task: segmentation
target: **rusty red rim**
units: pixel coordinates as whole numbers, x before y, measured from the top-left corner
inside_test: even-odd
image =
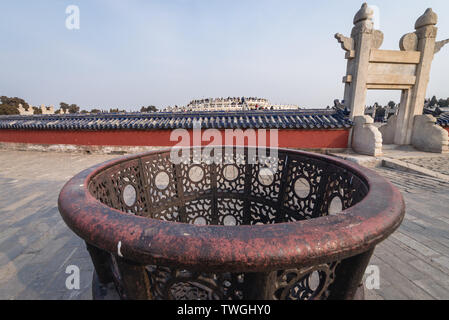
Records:
[[[167,149],[124,157],[97,165],[83,171],[66,183],[59,195],[58,204],[61,215],[68,226],[83,239],[91,244],[121,257],[144,264],[164,265],[212,271],[222,271],[230,268],[244,272],[254,272],[310,265],[342,259],[368,250],[387,237],[399,226],[404,216],[405,206],[402,196],[396,187],[374,171],[337,158],[302,151],[279,149],[281,151],[326,161],[350,171],[366,182],[369,187],[369,191],[365,198],[355,205],[334,216],[328,216],[302,221],[266,225],[212,226],[200,226],[175,222],[169,222],[128,214],[107,206],[92,196],[88,190],[89,181],[97,174],[114,165],[144,156],[170,151]]]

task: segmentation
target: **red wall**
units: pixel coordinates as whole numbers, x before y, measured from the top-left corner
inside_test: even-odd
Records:
[[[113,146],[173,146],[177,144],[177,141],[170,141],[171,130],[112,130],[94,131],[44,130],[0,130],[0,142],[24,143],[35,144],[59,144]],[[301,130],[289,129],[287,130],[279,130],[278,135],[279,147],[290,148],[308,148],[312,149],[325,148],[347,148],[349,129],[326,130]],[[225,144],[224,134],[224,130],[219,130],[222,136],[223,141],[218,141],[218,145]],[[269,140],[269,130],[267,130],[267,141],[266,145],[270,145]],[[203,141],[202,145],[208,145],[211,141]],[[193,140],[192,134],[189,134]]]

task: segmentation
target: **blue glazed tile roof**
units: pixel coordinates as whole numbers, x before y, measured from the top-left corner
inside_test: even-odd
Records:
[[[443,127],[449,127],[449,113],[442,113],[437,119],[437,124],[438,124]]]
[[[228,112],[203,112],[173,113],[159,112],[155,113],[95,114],[58,115],[6,116],[0,116],[0,129],[51,130],[120,130],[131,129],[138,130],[192,128],[194,121],[201,121],[201,128],[232,129],[313,129],[326,129],[349,128],[353,125],[346,111],[327,109],[312,109],[304,110],[285,111],[275,110]]]

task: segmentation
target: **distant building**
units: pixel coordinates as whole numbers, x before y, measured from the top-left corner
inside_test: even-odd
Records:
[[[184,107],[180,107],[176,106],[172,107],[167,107],[164,111],[170,112],[201,111],[230,111],[253,110],[295,110],[300,109],[297,105],[293,105],[271,104],[267,99],[252,97],[230,97],[226,98],[213,98],[199,99],[190,101],[188,105]]]

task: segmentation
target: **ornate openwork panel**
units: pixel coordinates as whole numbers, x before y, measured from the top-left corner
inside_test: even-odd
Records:
[[[147,187],[144,180],[139,160],[133,160],[112,168],[110,168],[99,174],[89,183],[89,189],[92,195],[104,204],[127,213],[138,215],[145,215],[148,210],[148,199],[146,196]]]
[[[256,277],[243,273],[232,273],[228,272],[220,273],[194,272],[186,270],[152,265],[145,267],[149,278],[152,297],[157,300],[163,299],[172,300],[238,300],[251,298],[256,288],[263,282],[267,281],[264,299],[283,300],[313,300],[326,299],[329,294],[329,287],[335,280],[335,270],[339,262],[318,265],[310,267],[275,271],[267,274],[261,278],[260,274]]]
[[[192,149],[187,162],[175,164],[171,161],[169,152],[152,154],[119,163],[94,176],[89,185],[90,193],[103,203],[127,213],[170,222],[207,226],[214,225],[227,226],[276,224],[317,218],[328,215],[337,214],[361,201],[368,192],[368,184],[351,171],[320,159],[284,150],[278,153],[265,152],[261,154],[245,148],[242,154],[235,148],[215,154],[215,159],[221,159],[216,163],[197,161],[198,155]],[[336,268],[340,261],[329,261],[321,264],[275,271],[271,269],[260,273],[242,273],[236,270],[214,274],[198,265],[195,271],[183,269],[176,265],[145,265],[145,276],[149,280],[152,299],[237,299],[254,298],[254,288],[265,284],[257,297],[267,299],[286,299],[293,300],[326,299],[329,294],[329,287],[336,279]],[[118,258],[113,252],[109,264],[117,289],[122,298],[126,296]]]
[[[329,286],[334,282],[335,276],[335,270],[339,262],[332,262],[334,263],[325,264],[299,269],[292,269],[276,271],[273,276],[274,280],[272,284],[270,296],[269,298],[275,300],[318,300],[327,298]]]
[[[158,208],[164,207],[166,203],[174,202],[178,198],[177,185],[178,179],[176,175],[175,165],[170,160],[170,154],[156,154],[142,159],[143,172],[144,176],[144,182],[147,183],[146,188],[149,197],[148,202],[149,213],[151,217],[159,211]]]
[[[280,154],[276,157],[264,154],[253,158],[250,174],[251,178],[251,196],[253,197],[266,199],[277,203],[281,187],[281,180],[285,163],[285,154]]]
[[[109,180],[97,178],[89,184],[89,190],[92,195],[101,202],[111,207],[117,208],[115,207],[117,206],[113,203],[115,198],[115,203],[118,203],[117,196],[112,190],[112,189],[109,185]]]
[[[362,199],[367,194],[368,190],[367,186],[356,176],[345,170],[338,170],[336,166],[329,165],[328,173],[323,192],[324,195],[321,207],[322,214],[336,214],[350,207]]]
[[[118,209],[125,212],[143,216],[148,210],[148,205],[143,175],[141,169],[140,160],[134,160],[123,163],[114,171],[112,171],[109,178],[112,185],[113,190],[118,197],[119,201],[118,205]]]
[[[179,207],[175,206],[170,206],[161,210],[153,210],[152,214],[152,218],[162,220],[164,221],[181,222],[180,210]]]
[[[200,149],[191,150],[186,163],[174,164],[170,158],[170,153],[158,153],[123,163],[119,166],[109,169],[94,179],[89,188],[94,196],[104,203],[125,212],[164,220],[209,225],[271,224],[309,219],[340,212],[361,200],[366,194],[368,190],[365,184],[352,173],[320,160],[283,152],[273,153],[268,150],[261,154],[255,149],[223,149],[214,155],[216,163],[198,161],[202,154]]]
[[[151,265],[146,267],[150,281],[151,294],[155,300],[239,300],[243,299],[244,293],[244,274],[224,273],[208,273],[194,272]]]
[[[235,152],[235,148],[230,150],[223,150],[219,156],[221,156],[221,162],[217,164],[217,192],[228,193],[243,193],[245,190],[245,181],[247,166],[246,167],[247,161],[245,153],[239,153]]]
[[[186,202],[184,207],[185,211],[185,220],[182,222],[185,222],[197,225],[209,225],[213,224],[214,218],[212,214],[212,200],[209,198],[203,198],[201,199],[193,200]]]
[[[245,220],[244,213],[244,200],[237,198],[221,198],[217,204],[217,211],[218,225],[243,225]]]
[[[282,203],[284,207],[290,209],[286,215],[287,221],[294,221],[314,218],[322,215],[326,215],[326,212],[322,212],[316,207],[320,205],[319,191],[323,177],[324,168],[323,164],[318,161],[301,157],[292,157],[288,163],[287,176],[285,190],[282,196]]]
[[[250,204],[250,224],[254,225],[261,224],[270,224],[277,223],[275,222],[283,219],[277,215],[279,211],[275,209],[277,208],[272,207],[270,203],[266,204],[252,201]]]
[[[211,177],[212,179],[211,170],[212,165],[191,163],[192,164],[180,164],[181,177],[181,181],[183,188],[183,192],[185,197],[198,197],[198,196],[210,193],[211,185]]]

